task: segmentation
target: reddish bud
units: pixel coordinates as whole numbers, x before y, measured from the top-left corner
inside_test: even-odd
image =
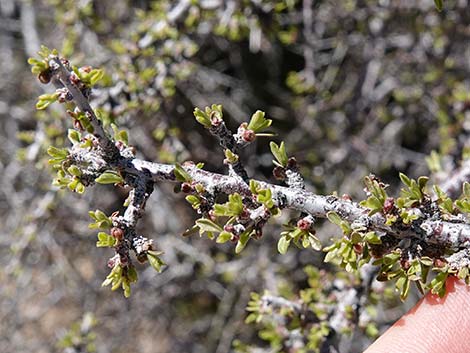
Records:
[[[279,180],[285,180],[287,176],[286,177],[286,172],[284,168],[282,167],[276,166],[273,170],[273,174],[276,179]]]
[[[70,69],[70,64],[68,60],[64,58],[60,58],[61,63],[68,69]]]
[[[361,255],[363,251],[363,246],[360,244],[354,244],[353,247],[354,252],[358,255]]]
[[[186,182],[182,183],[181,187],[181,191],[185,193],[188,193],[192,191],[193,189],[191,185],[192,184],[190,184]]]
[[[82,131],[84,130],[82,125],[80,121],[76,119],[74,119],[73,124],[74,128],[78,130]]]
[[[114,267],[116,263],[116,259],[113,257],[114,258],[110,258],[107,263],[107,266],[110,268],[114,268]]]
[[[218,112],[214,111],[212,111],[210,115],[210,119],[212,126],[218,127],[216,126],[218,126],[222,123],[222,119],[220,117]]]
[[[90,66],[83,66],[85,67],[81,67],[80,69],[82,72],[89,73],[92,69],[92,67]]]
[[[208,213],[209,219],[213,221],[216,221],[216,216],[214,210],[211,209]]]
[[[129,261],[129,260],[128,256],[120,254],[120,263],[122,267],[126,267],[128,265]]]
[[[297,221],[297,227],[303,231],[305,231],[309,230],[312,223],[312,222],[304,218],[301,219]]]
[[[242,139],[247,142],[251,142],[255,140],[256,136],[255,132],[252,130],[244,130],[242,134]]]
[[[295,158],[296,157],[290,157],[288,160],[287,164],[287,168],[290,169],[295,169],[297,166],[297,162]]]
[[[440,268],[444,267],[446,264],[446,262],[444,260],[440,259],[435,259],[434,262],[434,266]]]
[[[70,82],[76,85],[80,82],[80,78],[74,73],[76,72],[72,72],[70,75],[69,80],[70,78]]]
[[[234,229],[234,226],[231,224],[226,224],[224,227],[224,231],[231,233],[233,233]]]
[[[123,239],[124,235],[124,231],[122,229],[115,227],[114,226],[111,230],[111,234],[115,239],[119,240],[119,241]]]
[[[342,199],[348,201],[352,201],[352,199],[350,195],[348,194],[343,194],[341,197]]]
[[[389,213],[393,210],[394,206],[394,199],[390,197],[386,199],[384,203],[383,210],[384,213]]]
[[[440,236],[442,233],[443,229],[443,225],[444,224],[440,223],[434,228],[433,232],[434,230],[434,235],[436,236]]]
[[[240,219],[248,219],[250,215],[249,211],[248,210],[244,208],[240,215],[239,216]]]
[[[408,270],[410,267],[410,262],[408,260],[404,259],[402,259],[401,261],[400,259],[400,263],[401,267],[405,270]]]
[[[122,150],[124,147],[124,143],[121,141],[117,141],[116,140],[115,145],[119,150]]]
[[[48,69],[46,70],[41,72],[38,76],[39,81],[44,84],[48,84],[50,81],[52,77],[52,74],[50,69]]]
[[[137,260],[142,264],[146,262],[147,260],[147,254],[145,253],[141,253],[137,255]]]

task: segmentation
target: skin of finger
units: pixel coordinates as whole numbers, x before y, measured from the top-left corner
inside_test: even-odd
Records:
[[[390,353],[394,352],[407,353],[470,353],[470,286],[452,276],[446,283],[447,292],[443,299],[429,293],[370,346],[364,353]]]

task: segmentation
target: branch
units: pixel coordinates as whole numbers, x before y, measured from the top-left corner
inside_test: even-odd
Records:
[[[281,336],[282,344],[286,351],[290,348],[294,347],[298,348],[307,347],[312,350],[327,351],[336,346],[346,332],[351,332],[358,327],[364,330],[370,328],[372,318],[365,315],[365,306],[369,304],[370,286],[374,273],[372,266],[364,266],[365,271],[361,271],[361,279],[353,275],[347,276],[336,276],[336,274],[320,271],[310,266],[305,269],[308,279],[309,287],[302,290],[298,299],[292,300],[266,293],[261,296],[254,293],[247,309],[251,313],[247,318],[247,323],[255,322],[267,325],[263,331],[272,330],[272,335]],[[266,335],[268,340],[271,335]]]
[[[382,234],[387,234],[399,239],[414,237],[433,244],[454,249],[464,248],[470,246],[470,225],[462,221],[458,222],[452,222],[435,219],[431,216],[423,218],[421,224],[417,227],[411,227],[404,229],[400,226],[386,226],[386,218],[381,214],[368,216],[369,210],[354,202],[331,195],[324,196],[315,194],[305,190],[270,184],[263,181],[257,181],[262,188],[270,189],[272,193],[274,204],[282,209],[288,208],[304,212],[318,218],[327,218],[329,212],[335,212],[344,220],[349,222],[363,225]],[[248,185],[235,177],[205,171],[194,166],[184,166],[194,183],[202,184],[210,192],[216,195],[220,193],[229,194],[238,193],[244,196],[250,196],[251,192]],[[165,181],[176,181],[173,171],[174,165],[147,162],[136,158],[132,160],[130,170],[149,170],[154,182]]]
[[[52,81],[58,88],[55,94],[41,96],[38,108],[44,108],[54,100],[61,102],[73,101],[77,107],[71,116],[79,121],[74,126],[78,131],[68,132],[73,145],[69,150],[51,149],[52,163],[58,171],[58,185],[80,192],[96,182],[131,186],[125,213],[122,217],[116,212],[109,217],[97,211],[93,213],[95,228],[110,228],[111,235],[100,232],[98,246],[113,246],[117,255],[107,264],[114,269],[103,284],[113,284],[114,289],[122,285],[126,295],[130,293],[130,283],[138,279],[129,254],[132,249],[141,263],[147,260],[159,271],[162,264],[151,240],[137,234],[135,228],[155,183],[163,181],[182,182],[181,190],[189,194],[187,199],[202,216],[192,228],[222,243],[229,240],[237,242],[236,252],[241,252],[249,240],[262,237],[262,229],[269,219],[285,208],[300,211],[300,218],[295,226],[288,224],[278,243],[280,253],[286,252],[290,243],[319,250],[322,246],[313,229],[314,218],[327,218],[341,228],[344,236],[325,249],[325,261],[335,261],[349,271],[356,270],[376,257],[375,265],[380,265],[379,278],[386,280],[397,278],[397,288],[401,290],[402,300],[407,295],[410,282],[415,282],[420,289],[429,288],[443,295],[445,276],[457,273],[470,281],[469,261],[463,261],[470,247],[470,227],[463,213],[470,213],[470,184],[464,185],[464,197],[454,202],[437,187],[437,198],[432,199],[425,190],[427,178],[421,177],[417,181],[400,174],[405,187],[400,198],[389,197],[385,190],[387,186],[373,176],[365,178],[367,199],[357,203],[346,197],[317,195],[307,190],[294,158],[288,158],[284,144],[270,144],[275,160],[274,175],[285,181],[287,186],[274,185],[263,181],[250,180],[240,161],[238,150],[250,143],[272,124],[260,110],[254,113],[249,123],[242,123],[234,136],[227,128],[222,118],[222,106],[215,105],[194,111],[196,120],[218,137],[230,168],[229,176],[205,171],[192,163],[186,163],[182,166],[154,163],[135,158],[131,147],[127,146],[127,133],[115,130],[114,140],[110,137],[89,103],[91,86],[100,73],[89,68],[71,69],[68,61],[43,47],[44,62],[30,58],[33,69],[44,82]],[[427,284],[427,273],[433,262],[438,273],[437,280]],[[215,204],[220,195],[229,195],[226,204]]]
[[[463,161],[461,167],[451,172],[447,173],[446,178],[444,178],[441,184],[441,189],[445,192],[451,197],[456,197],[460,194],[463,183],[470,180],[470,162],[469,160]]]
[[[88,100],[80,89],[77,84],[72,82],[72,74],[64,65],[68,65],[68,61],[64,59],[62,61],[57,57],[53,57],[49,64],[52,71],[52,75],[57,79],[53,81],[56,87],[66,87],[73,100],[81,112],[83,112],[89,120],[93,129],[93,133],[103,150],[103,156],[109,161],[115,161],[120,155],[119,150],[108,136],[103,128],[101,121],[97,117]],[[77,82],[76,74],[73,81]]]

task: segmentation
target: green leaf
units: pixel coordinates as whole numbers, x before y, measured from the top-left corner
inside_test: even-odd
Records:
[[[322,249],[322,245],[320,241],[316,236],[311,233],[309,233],[308,238],[310,245],[313,249],[319,251]]]
[[[268,119],[265,119],[265,113],[259,110],[252,115],[250,122],[247,127],[248,130],[252,130],[256,133],[260,132],[272,125],[272,120]]]
[[[38,97],[38,101],[36,104],[36,109],[41,110],[42,110],[48,107],[48,106],[56,101],[59,95],[56,93],[52,93],[54,94],[45,94]]]
[[[103,280],[102,286],[107,286],[112,283],[112,287],[111,290],[116,290],[121,285],[123,277],[122,274],[123,271],[121,266],[117,263],[113,268],[104,281]]]
[[[406,176],[405,174],[401,173],[399,173],[399,176],[403,184],[407,185],[405,186],[411,187],[411,179]]]
[[[468,277],[469,273],[469,268],[467,267],[462,267],[458,272],[458,277],[461,279],[466,279]]]
[[[81,139],[81,134],[77,131],[73,129],[68,129],[68,138],[72,144],[79,143]]]
[[[226,232],[227,231],[222,231],[219,235],[216,241],[216,243],[224,243],[228,241],[232,238],[232,233]]]
[[[331,211],[327,213],[327,217],[330,222],[339,226],[341,226],[342,220],[339,215],[335,212],[333,211]]]
[[[209,128],[212,126],[211,121],[208,115],[204,112],[198,108],[195,108],[193,113],[197,121],[204,126],[204,127]]]
[[[79,182],[79,180],[74,178],[74,179],[71,180],[67,186],[71,191],[74,191],[77,186]]]
[[[439,154],[436,151],[432,150],[430,156],[426,157],[425,158],[428,167],[432,173],[436,173],[441,171],[443,170],[442,168]]]
[[[182,236],[186,236],[184,237],[190,236],[196,233],[199,229],[199,227],[195,225],[193,225],[193,226],[187,229],[183,232]]]
[[[380,238],[376,233],[372,231],[373,232],[369,232],[364,235],[364,239],[369,243],[371,244],[378,245],[382,243],[381,239]]]
[[[236,246],[235,251],[236,254],[239,254],[245,247],[250,237],[250,235],[252,231],[251,229],[247,229],[241,234]]]
[[[96,215],[97,220],[102,221],[108,220],[109,219],[104,212],[100,210],[96,210],[95,213],[95,217]]]
[[[97,82],[103,78],[104,74],[104,70],[100,69],[93,69],[88,73],[87,78],[89,81],[91,86],[94,86]]]
[[[103,184],[113,184],[122,183],[124,180],[118,172],[112,171],[106,171],[97,178],[94,180],[98,183]]]
[[[383,210],[383,203],[379,199],[374,196],[370,196],[369,198],[360,202],[360,206],[367,208],[370,210],[368,214],[370,216]]]
[[[40,49],[38,52],[38,56],[39,55],[44,59],[48,59],[49,55],[52,55],[57,56],[58,54],[58,53],[56,49],[51,50],[47,47],[41,44]]]
[[[434,0],[435,6],[436,8],[439,12],[443,10],[443,5],[444,7],[443,0]]]
[[[175,163],[175,166],[173,171],[177,180],[183,182],[191,182],[191,178],[190,176],[179,163]]]
[[[433,261],[430,257],[424,256],[420,258],[420,262],[424,265],[427,266],[431,266],[433,265]]]
[[[251,179],[249,183],[249,187],[252,194],[257,195],[257,194],[260,189],[260,184],[256,181],[252,179]]]
[[[129,268],[128,266],[127,276],[130,282],[132,283],[137,282],[138,278],[138,275],[136,270],[134,266],[130,266]]]
[[[408,279],[407,278],[404,282],[403,287],[400,294],[400,298],[403,302],[406,299],[409,293],[410,287],[410,280]]]
[[[165,264],[160,258],[158,255],[162,253],[160,252],[148,251],[147,254],[147,258],[149,262],[149,263],[156,271],[160,273],[162,272],[162,268]]]
[[[291,240],[292,239],[287,239],[287,237],[286,236],[282,236],[279,240],[277,246],[278,252],[283,255],[286,254],[290,244]]]
[[[199,228],[200,235],[202,235],[205,233],[213,233],[213,232],[217,233],[221,233],[224,229],[219,225],[209,219],[203,218],[196,220],[196,224]]]
[[[233,164],[237,162],[239,158],[239,156],[228,149],[225,149],[224,153],[227,160],[230,164]]]
[[[463,184],[462,189],[463,190],[462,192],[464,197],[470,199],[470,182],[469,184],[466,180]]]
[[[123,278],[121,284],[122,282],[122,287],[125,298],[129,298],[131,294],[131,290],[129,282],[126,278]]]
[[[431,291],[434,294],[438,294],[442,298],[445,294],[445,282],[448,276],[448,272],[439,272],[435,277],[430,283]]]
[[[425,176],[420,176],[418,179],[418,186],[420,190],[423,190],[424,189],[426,185],[429,180],[429,178]]]
[[[443,199],[447,198],[447,194],[437,185],[435,185],[434,184],[433,189],[436,195],[439,199]]]
[[[65,149],[60,149],[53,146],[50,146],[47,150],[47,152],[51,157],[59,159],[64,159],[67,157],[68,153],[69,152]]]
[[[109,234],[103,232],[99,232],[97,236],[98,236],[98,240],[96,244],[97,247],[112,247],[115,245],[116,241],[116,239],[110,235],[107,235]]]
[[[200,198],[198,196],[194,195],[189,195],[184,198],[191,204],[194,209],[196,209],[200,206],[201,202]]]
[[[242,198],[239,193],[235,193],[229,196],[229,201],[224,204],[214,204],[214,214],[217,216],[225,216],[230,217],[235,216],[239,216],[243,211],[244,206],[243,205]]]
[[[288,157],[286,151],[284,142],[283,142],[278,146],[275,142],[271,141],[270,144],[270,148],[273,155],[276,159],[277,160],[272,162],[281,167],[286,167],[288,162]]]
[[[79,182],[76,187],[75,189],[75,193],[76,192],[80,194],[83,194],[85,191],[85,186],[81,183]]]
[[[78,166],[73,165],[68,168],[67,169],[68,173],[74,176],[80,177],[82,174],[81,170],[77,167]]]

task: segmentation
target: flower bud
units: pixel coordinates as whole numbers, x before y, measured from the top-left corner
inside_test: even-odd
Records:
[[[111,235],[116,239],[119,241],[123,239],[124,235],[124,231],[120,228],[116,227],[113,227],[111,230]]]
[[[360,244],[354,244],[353,247],[354,252],[358,255],[361,255],[363,251],[363,246]]]
[[[38,76],[39,81],[44,84],[48,84],[50,81],[52,77],[52,73],[50,69],[48,69],[46,70],[41,72]]]
[[[297,162],[295,158],[296,157],[290,157],[288,160],[287,164],[287,168],[290,169],[295,169],[297,166]]]
[[[279,166],[276,166],[273,170],[273,176],[278,180],[285,180],[287,176],[286,177],[286,172],[284,168]]]
[[[231,224],[226,224],[224,227],[224,231],[231,233],[233,233],[234,229],[234,226]]]
[[[350,195],[348,194],[343,194],[341,198],[342,200],[351,201],[352,201],[352,199]]]
[[[251,142],[255,140],[256,136],[255,132],[252,130],[244,130],[242,134],[242,139],[247,142]]]
[[[183,183],[182,183],[181,187],[181,191],[185,193],[190,193],[193,189],[190,183],[185,182]]]
[[[393,210],[394,206],[394,199],[390,197],[386,199],[384,203],[383,210],[384,213],[389,213]]]
[[[74,119],[73,124],[74,128],[80,131],[83,131],[84,129],[80,121],[76,119]]]
[[[75,72],[72,72],[70,75],[69,79],[71,80],[69,81],[75,85],[77,85],[80,81],[80,79]]]
[[[146,262],[147,260],[147,254],[143,252],[143,253],[138,254],[137,256],[137,260],[142,264]]]
[[[305,231],[309,230],[312,223],[312,222],[305,218],[301,218],[303,219],[298,220],[297,225],[298,228],[304,231]]]
[[[209,210],[208,215],[210,220],[215,221],[216,221],[216,217],[217,218],[215,214],[214,210],[210,209],[212,210]]]

